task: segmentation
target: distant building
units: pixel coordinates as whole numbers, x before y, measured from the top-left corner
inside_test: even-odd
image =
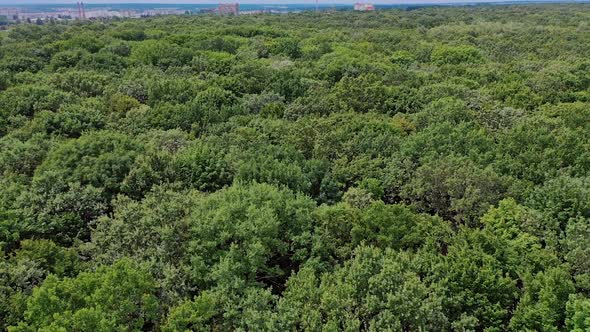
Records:
[[[2,16],[6,18],[8,20],[18,20],[19,18],[19,10],[15,8],[0,8],[0,16]]]
[[[209,14],[216,13],[218,9],[219,8],[201,8],[200,10],[199,8],[199,13],[204,14]]]
[[[354,6],[354,10],[357,11],[374,11],[375,9],[374,5],[371,3],[355,3]]]
[[[237,3],[231,3],[229,4],[219,4],[218,11],[219,15],[232,15],[236,16],[239,15],[239,4]]]

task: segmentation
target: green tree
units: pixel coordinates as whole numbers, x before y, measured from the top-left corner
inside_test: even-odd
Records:
[[[590,313],[590,300],[584,296],[580,295],[575,295],[571,294],[566,305],[567,318],[566,321],[566,327],[568,331],[577,332],[587,332],[590,328],[590,321],[589,317]]]
[[[482,61],[482,56],[479,50],[472,46],[466,45],[454,46],[450,46],[446,45],[435,48],[432,53],[431,59],[433,63],[440,65],[444,65],[448,64],[455,65],[465,63],[476,63]]]
[[[534,276],[527,276],[524,281],[524,293],[518,305],[510,322],[510,328],[515,331],[558,331],[563,328],[565,321],[565,309],[568,298],[574,291],[574,286],[568,271],[561,268],[553,268],[543,272],[541,272]]]
[[[306,330],[316,330],[321,329],[333,331],[342,330],[406,330],[411,331],[439,329],[444,330],[448,322],[443,312],[442,303],[438,294],[440,290],[437,285],[428,285],[421,281],[416,272],[411,255],[361,246],[356,249],[354,257],[333,273],[327,273],[319,277],[306,267],[289,280],[287,290],[279,305],[280,318],[287,330],[298,326]]]
[[[54,275],[50,275],[39,288],[35,289],[32,296],[27,302],[24,321],[13,327],[9,327],[9,331],[52,330],[105,331],[119,330],[140,331],[144,329],[157,326],[157,319],[160,313],[156,296],[157,289],[153,280],[141,267],[129,260],[121,260],[112,266],[99,268],[96,272],[84,272],[73,278],[60,279]]]

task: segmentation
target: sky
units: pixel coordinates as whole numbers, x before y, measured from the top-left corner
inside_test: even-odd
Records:
[[[369,2],[377,4],[405,4],[428,3],[457,3],[468,2],[472,3],[477,2],[499,2],[503,0],[361,0],[329,0],[330,3],[349,4],[356,2]],[[95,3],[99,4],[110,3],[155,3],[178,4],[208,4],[221,2],[219,0],[84,0],[84,2],[88,4]],[[25,4],[66,4],[75,3],[75,0],[0,0],[0,6],[4,5]],[[241,3],[256,4],[268,4],[270,3],[275,4],[288,3],[293,4],[314,3],[316,0],[237,0]],[[319,0],[321,4],[323,0]]]
[[[218,0],[83,0],[84,3],[93,4],[102,4],[125,3],[146,3],[169,4],[208,4],[221,2]],[[77,0],[0,0],[0,6],[6,4],[64,4],[75,3]],[[314,0],[242,0],[237,2],[250,3],[308,3],[316,1]],[[342,0],[342,3],[355,2],[350,0]]]
[[[351,4],[357,2],[369,2],[377,4],[407,4],[430,3],[462,3],[467,2],[471,3],[480,2],[492,2],[511,1],[509,0],[319,0],[320,3],[325,2],[343,4]],[[177,4],[207,4],[223,2],[228,2],[224,0],[82,0],[88,4],[94,3],[98,4],[111,3],[154,3]],[[0,0],[0,8],[4,5],[27,4],[74,4],[77,0]],[[241,3],[256,4],[294,4],[315,3],[315,0],[234,0]],[[544,0],[530,0],[539,2]]]

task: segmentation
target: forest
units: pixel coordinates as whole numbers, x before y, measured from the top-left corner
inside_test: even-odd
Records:
[[[18,25],[0,33],[0,330],[13,332],[212,331],[590,331],[590,4],[548,4],[437,7],[360,13],[351,11],[222,17],[204,15]]]

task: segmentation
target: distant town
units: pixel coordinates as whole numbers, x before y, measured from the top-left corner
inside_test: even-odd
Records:
[[[314,10],[336,10],[336,6],[314,5],[300,6],[266,6],[248,5],[242,9],[238,3],[224,3],[217,5],[201,5],[197,8],[189,8],[185,6],[160,8],[149,6],[138,5],[134,8],[130,3],[127,7],[115,6],[107,6],[87,5],[83,2],[76,2],[69,6],[65,5],[55,6],[22,6],[9,8],[0,6],[0,25],[5,25],[13,23],[42,23],[46,21],[67,20],[87,20],[113,18],[137,18],[168,15],[187,15],[204,14],[227,15],[247,15],[268,13],[273,14]],[[338,5],[338,10],[352,9],[358,11],[374,11],[375,7],[372,3],[360,2],[350,6]]]

